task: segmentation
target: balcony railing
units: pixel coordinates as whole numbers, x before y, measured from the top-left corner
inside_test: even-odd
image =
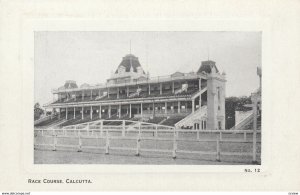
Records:
[[[82,88],[64,89],[58,90],[60,89],[52,89],[52,93],[65,92],[80,91],[84,90],[103,89],[101,88],[117,87],[124,86],[135,85],[150,84],[163,82],[167,82],[179,80],[196,79],[205,77],[205,75],[203,74],[199,74],[193,73],[195,74],[189,73],[188,73],[181,76],[174,76],[168,75],[164,76],[152,77],[146,80],[138,81],[134,81],[118,83],[114,83],[98,84],[94,86],[87,86]]]

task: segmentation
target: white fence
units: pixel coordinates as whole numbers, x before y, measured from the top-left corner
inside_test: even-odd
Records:
[[[45,146],[52,147],[52,151],[56,151],[58,147],[77,148],[78,153],[85,149],[91,149],[104,150],[105,154],[109,154],[111,150],[119,150],[134,151],[137,156],[142,152],[148,152],[171,153],[173,158],[176,158],[179,153],[187,154],[208,155],[215,155],[217,161],[221,161],[221,155],[248,156],[252,156],[253,163],[256,163],[257,156],[256,145],[261,142],[257,140],[257,134],[260,134],[260,131],[246,130],[195,130],[169,129],[158,126],[148,125],[139,125],[130,129],[130,125],[112,126],[98,125],[93,125],[85,126],[85,128],[78,129],[79,125],[71,129],[35,129],[35,147]],[[185,150],[177,148],[179,142],[183,142],[187,144],[194,142],[216,143],[216,151]],[[252,152],[234,152],[222,151],[220,144],[222,143],[232,143],[236,144],[243,143],[252,143],[253,151]],[[157,149],[141,147],[141,142],[147,140],[172,142],[173,146],[172,149]],[[114,147],[111,143],[112,140],[127,140],[136,142],[134,147]],[[105,146],[84,145],[82,141],[87,139],[105,142]],[[75,139],[76,144],[69,144],[66,142],[62,144],[58,144],[58,139]],[[52,138],[51,143],[37,143],[36,139],[40,137],[47,138]],[[230,138],[223,138],[228,134],[234,137],[238,134],[242,134],[242,139]],[[208,138],[203,139],[202,134],[206,134],[215,135]],[[247,139],[247,135],[252,135],[252,139]],[[192,135],[187,138],[187,134]]]

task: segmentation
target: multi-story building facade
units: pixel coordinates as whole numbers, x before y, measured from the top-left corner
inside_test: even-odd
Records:
[[[183,128],[210,129],[225,129],[225,92],[226,82],[225,73],[221,74],[214,61],[203,61],[198,71],[187,73],[176,72],[168,76],[162,76],[151,78],[144,71],[137,57],[131,54],[124,56],[117,69],[104,84],[94,85],[84,84],[78,87],[75,81],[66,81],[65,85],[52,91],[55,101],[45,107],[55,110],[58,118],[63,118],[70,122],[66,124],[85,122],[90,120],[109,119],[119,119],[140,120]]]

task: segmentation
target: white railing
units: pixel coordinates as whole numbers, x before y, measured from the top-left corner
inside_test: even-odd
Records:
[[[51,115],[44,117],[34,121],[34,125],[35,125],[44,121],[51,119]]]
[[[260,134],[260,131],[246,130],[200,130],[162,129],[158,131],[157,129],[145,129],[138,127],[140,128],[132,129],[107,128],[91,129],[87,128],[78,130],[74,129],[35,129],[35,142],[34,147],[51,147],[54,152],[59,148],[76,148],[78,152],[82,152],[85,149],[101,149],[105,150],[105,154],[109,154],[111,150],[118,150],[135,151],[136,156],[140,156],[140,152],[148,152],[171,153],[173,158],[177,158],[177,154],[198,154],[215,155],[217,161],[221,161],[221,156],[229,155],[240,156],[251,156],[256,160],[257,155],[256,144],[261,142],[256,140],[257,134]],[[178,142],[183,142],[188,144],[192,142],[197,142],[216,143],[216,151],[187,150],[178,148]],[[235,144],[242,143],[253,143],[253,152],[240,152],[222,151],[221,143],[231,143]],[[172,142],[172,149],[157,149],[141,147],[141,141],[163,141]],[[111,140],[127,140],[136,142],[135,147],[116,147],[111,144]],[[105,146],[83,144],[82,140],[90,140],[88,139],[97,140],[97,144],[101,141],[105,141]],[[65,140],[70,139],[77,139],[78,140],[77,144],[58,143],[59,139]],[[47,138],[53,139],[51,143],[37,143],[39,137]],[[224,138],[225,134],[229,134],[233,135],[240,134],[244,135],[243,139],[237,138]],[[202,138],[201,134],[207,134],[214,135],[209,138]],[[253,134],[252,139],[247,138],[247,134]],[[188,134],[196,135],[191,137],[186,138],[187,133]],[[134,133],[134,136],[129,136],[128,133]],[[121,135],[117,135],[116,133],[121,133]],[[145,136],[150,133],[151,136]],[[167,133],[170,136],[166,136]],[[164,136],[160,135],[164,134]]]
[[[249,123],[253,120],[253,112],[246,117],[233,127],[231,128],[232,130],[236,129],[240,129]]]
[[[194,119],[197,115],[201,115],[200,116],[196,118],[201,118],[203,114],[204,115],[207,111],[207,106],[203,106],[197,110],[193,113],[190,114],[181,120],[176,123],[175,126],[176,128],[180,128],[182,126],[188,126],[185,124],[190,123],[192,123],[192,119],[193,121]]]
[[[64,92],[68,92],[85,90],[102,89],[100,88],[114,87],[127,86],[134,85],[149,84],[154,83],[171,81],[189,79],[196,79],[206,77],[204,74],[193,74],[187,73],[182,76],[179,76],[173,77],[170,75],[154,77],[149,78],[148,80],[136,81],[132,81],[124,83],[115,84],[111,83],[102,84],[93,86],[89,86],[82,88],[64,89],[59,90],[57,89],[52,89],[52,93]]]

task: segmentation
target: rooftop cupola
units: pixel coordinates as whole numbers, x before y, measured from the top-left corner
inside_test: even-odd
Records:
[[[123,69],[125,68],[124,72],[136,72],[137,74],[138,70],[138,69],[142,69],[140,62],[139,63],[138,57],[137,57],[132,54],[129,54],[124,57],[123,57],[121,62],[118,67],[118,68],[115,72],[115,74],[119,73],[120,68],[123,73]],[[145,74],[146,73],[142,70],[143,74]]]
[[[219,73],[219,71],[217,67],[216,66],[216,62],[209,60],[207,61],[202,61],[201,65],[198,71],[197,72],[197,73],[201,73],[204,72],[209,74],[213,72],[218,73]]]

